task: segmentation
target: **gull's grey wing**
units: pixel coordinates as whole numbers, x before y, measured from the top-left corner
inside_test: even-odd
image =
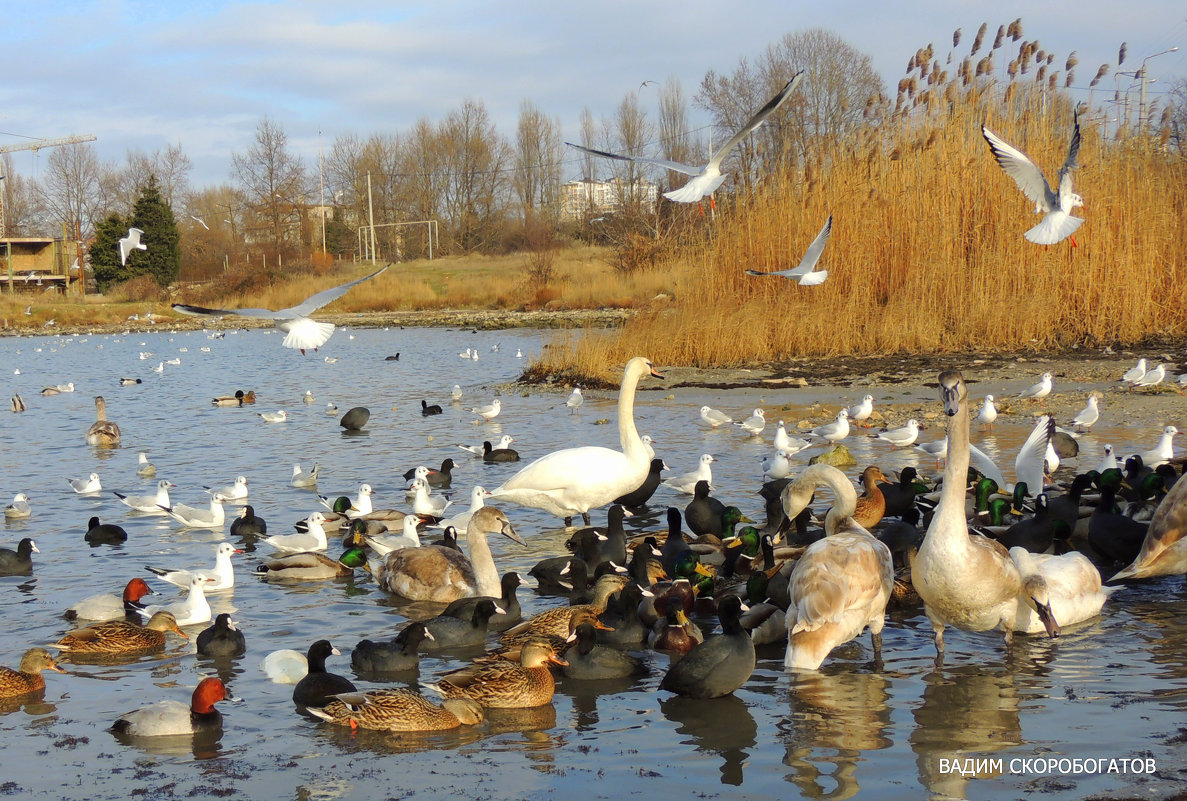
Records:
[[[782,90],[757,112],[751,118],[746,124],[713,155],[709,163],[711,165],[720,165],[729,152],[745,137],[758,128],[778,107],[784,103],[802,80],[803,70],[801,70],[784,86]]]
[[[172,308],[176,311],[184,314],[193,315],[219,316],[232,315],[269,319],[288,319],[290,315],[265,309],[242,309],[234,310],[209,308],[184,304],[173,304]]]
[[[1038,167],[1023,153],[1007,143],[983,125],[982,131],[998,164],[1014,181],[1028,199],[1049,211],[1054,203],[1054,194]]]
[[[820,232],[810,245],[799,265],[790,271],[790,275],[795,276],[805,275],[814,269],[821,256],[823,250],[830,238],[833,219],[831,214]]]
[[[1080,130],[1077,113],[1074,118],[1074,129],[1067,157],[1059,172],[1059,194],[1062,198],[1072,191],[1070,172],[1079,166],[1077,161],[1081,140]]]
[[[642,157],[625,156],[585,147],[577,144],[566,142],[566,145],[590,154],[610,159],[650,164],[692,176],[700,175],[703,168],[690,166],[678,162]]]
[[[319,292],[310,297],[297,306],[275,313],[287,317],[306,317],[347,293],[350,289],[359,284],[374,278],[386,271],[387,266],[385,266],[374,273],[348,283]]]

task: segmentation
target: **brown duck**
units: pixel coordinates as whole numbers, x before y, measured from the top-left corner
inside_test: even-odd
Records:
[[[865,489],[864,493],[857,498],[856,510],[852,519],[865,529],[869,530],[881,520],[885,513],[886,507],[885,498],[878,486],[879,481],[888,482],[887,478],[877,466],[869,466],[863,472],[860,479]]]
[[[520,663],[503,660],[473,665],[443,676],[436,687],[448,698],[469,698],[488,708],[527,708],[540,706],[550,703],[555,689],[555,682],[548,665],[553,664],[564,666],[566,662],[558,657],[554,648],[544,640],[531,640],[523,646]]]
[[[448,698],[440,707],[410,688],[384,688],[365,692],[339,694],[323,708],[310,707],[308,712],[333,724],[366,729],[397,732],[440,731],[481,723],[484,717],[481,705],[470,698]]]
[[[74,654],[139,654],[162,650],[165,645],[167,632],[172,632],[188,639],[187,635],[180,629],[174,615],[167,611],[157,611],[143,627],[125,620],[113,620],[69,632],[53,646],[66,652]]]
[[[49,670],[61,673],[66,672],[57,665],[50,653],[45,648],[34,648],[27,651],[23,656],[18,670],[0,666],[0,698],[12,698],[38,692],[46,687],[42,671]]]

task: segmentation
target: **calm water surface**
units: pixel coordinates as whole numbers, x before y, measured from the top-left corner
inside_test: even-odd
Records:
[[[1103,617],[1052,640],[1023,637],[1008,661],[996,636],[950,632],[946,666],[934,668],[930,627],[921,613],[890,620],[884,633],[884,667],[875,670],[868,636],[835,652],[819,673],[791,676],[782,671],[782,647],[761,650],[757,672],[735,697],[694,703],[657,690],[668,658],[646,653],[652,673],[641,681],[592,686],[561,680],[551,708],[493,717],[476,729],[423,738],[349,732],[296,715],[289,686],[270,683],[258,667],[264,654],[329,637],[343,652],[328,667],[353,679],[348,651],[361,638],[390,638],[406,619],[398,602],[367,578],[293,586],[266,585],[250,575],[269,547],[239,556],[234,594],[211,596],[215,613],[231,610],[247,636],[248,654],[224,664],[195,657],[192,644],[173,639],[168,653],[120,666],[67,665],[69,675],[50,674],[43,702],[0,709],[1,792],[24,798],[230,797],[332,799],[471,797],[475,798],[774,797],[915,799],[924,796],[1006,799],[1034,791],[1059,799],[1125,791],[1151,798],[1182,790],[1184,707],[1187,703],[1187,601],[1178,578],[1133,586],[1113,596]],[[513,473],[517,465],[484,465],[451,446],[512,434],[526,459],[572,444],[617,445],[614,393],[590,393],[579,415],[567,414],[563,394],[508,386],[525,364],[513,354],[542,348],[538,331],[340,330],[321,352],[302,358],[271,332],[236,333],[213,341],[200,332],[0,340],[3,391],[21,391],[30,408],[0,424],[0,493],[5,504],[20,490],[33,497],[34,517],[0,527],[0,545],[32,535],[41,549],[32,578],[0,577],[0,664],[15,666],[28,646],[55,641],[70,626],[59,616],[68,605],[98,591],[116,592],[146,564],[208,568],[219,533],[181,529],[170,521],[130,513],[109,491],[148,492],[155,482],[135,477],[137,450],[147,450],[161,476],[175,482],[174,502],[205,504],[202,485],[221,486],[248,475],[253,505],[277,533],[318,508],[312,493],[289,487],[292,462],[321,464],[320,492],[336,497],[372,483],[377,508],[403,507],[403,471],[454,457],[456,498],[463,509],[475,482],[491,488]],[[674,472],[690,471],[701,453],[713,453],[716,494],[761,520],[759,459],[769,451],[775,415],[764,442],[699,426],[696,410],[706,402],[740,416],[763,402],[793,422],[808,415],[812,401],[857,401],[867,388],[801,390],[641,392],[636,416]],[[105,730],[119,714],[163,697],[185,701],[203,675],[220,675],[241,703],[224,704],[224,734],[216,741],[124,745]],[[529,547],[492,541],[498,567],[523,569],[562,550],[558,521],[536,510],[506,507]],[[1013,775],[1011,758],[1051,757],[1151,757],[1156,775]],[[1094,465],[1105,441],[1121,452],[1153,446],[1157,432],[1128,430],[1107,412],[1097,431],[1082,440],[1081,470]],[[853,436],[846,442],[862,466],[874,460],[888,472],[913,463],[929,475],[938,471],[923,457]],[[123,448],[103,452],[83,444],[98,393],[123,431]],[[90,549],[82,539],[90,515],[125,526],[131,537],[124,546]],[[323,409],[327,401],[372,410],[366,435],[346,437]],[[941,760],[965,756],[1003,758],[1004,775],[963,776],[941,772]],[[992,453],[1014,453],[1028,431],[1001,425],[993,438],[973,437]],[[880,401],[936,401],[934,389],[904,385],[871,390]],[[260,399],[255,408],[214,408],[210,397],[254,387]],[[105,492],[76,497],[64,480],[99,472]],[[500,395],[503,415],[480,426],[466,410]],[[425,656],[419,675],[429,682],[457,662]],[[74,381],[77,392],[43,399],[41,386]],[[529,613],[552,603],[524,587],[519,593]],[[652,506],[685,505],[689,499],[661,488]],[[287,409],[289,422],[266,425],[256,412]],[[446,407],[442,417],[421,418],[422,397]],[[973,395],[1022,389],[1020,385],[974,386]],[[182,360],[159,375],[148,367],[175,356]],[[447,404],[454,382],[466,392],[462,404]],[[476,346],[481,361],[462,361],[456,353]],[[661,528],[657,518],[635,518],[631,526]],[[118,387],[122,375],[143,378],[139,386]],[[308,389],[318,402],[299,402]]]

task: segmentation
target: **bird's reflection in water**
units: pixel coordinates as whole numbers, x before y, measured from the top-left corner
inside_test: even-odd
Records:
[[[739,787],[744,782],[743,769],[750,751],[757,743],[757,725],[746,704],[735,696],[731,695],[720,698],[704,700],[674,696],[660,701],[660,708],[665,717],[677,725],[677,733],[691,736],[682,743],[693,745],[698,751],[717,755],[723,759],[720,770],[722,783]]]
[[[786,751],[783,763],[794,770],[788,777],[807,798],[846,799],[855,796],[861,788],[857,773],[863,752],[888,748],[893,744],[888,735],[890,717],[888,679],[880,673],[851,672],[846,669],[835,672],[804,671],[792,674],[789,701],[791,714],[779,727]],[[832,770],[822,770],[822,764],[834,766]],[[831,781],[822,781],[823,776],[831,777]]]
[[[962,665],[928,673],[924,678],[925,685],[922,702],[914,707],[915,728],[908,739],[915,753],[920,779],[933,795],[955,798],[966,797],[967,784],[972,776],[958,772],[941,772],[941,759],[990,757],[994,752],[1018,746],[1022,741],[1019,711],[1020,702],[1014,667],[1008,665],[989,668],[978,665]],[[987,773],[974,778],[994,778],[997,774]]]

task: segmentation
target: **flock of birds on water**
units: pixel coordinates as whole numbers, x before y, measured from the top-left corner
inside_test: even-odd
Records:
[[[436,604],[437,616],[408,623],[391,642],[363,640],[351,650],[351,664],[362,675],[389,682],[416,674],[420,655],[493,644],[482,657],[415,687],[362,688],[325,666],[339,650],[321,639],[302,653],[278,650],[264,660],[272,680],[292,683],[297,707],[334,725],[389,731],[432,731],[480,723],[489,709],[537,707],[551,702],[557,670],[575,681],[633,676],[647,669],[633,651],[648,647],[674,655],[659,688],[701,700],[729,695],[747,683],[756,666],[755,644],[784,642],[786,670],[817,670],[836,648],[870,631],[877,661],[889,605],[921,605],[934,631],[937,663],[943,660],[946,630],[999,631],[1008,650],[1016,633],[1048,636],[1097,617],[1118,585],[1102,582],[1102,568],[1114,582],[1187,572],[1187,485],[1174,452],[1174,425],[1150,451],[1121,458],[1106,447],[1103,462],[1060,486],[1049,477],[1101,415],[1096,395],[1065,427],[1042,415],[1016,457],[1014,483],[970,441],[973,401],[959,371],[945,371],[938,381],[948,436],[920,446],[918,421],[873,436],[889,449],[917,447],[944,464],[941,480],[931,487],[910,467],[891,480],[874,464],[861,473],[862,495],[828,457],[796,469],[794,456],[811,445],[836,446],[873,418],[873,395],[799,438],[779,422],[774,453],[763,462],[766,521],[758,523],[715,497],[710,453],[686,474],[663,478],[668,467],[635,425],[634,402],[639,383],[660,374],[646,357],[626,363],[618,395],[618,448],[579,446],[558,450],[526,463],[495,488],[473,487],[464,512],[445,499],[455,461],[408,471],[408,510],[373,508],[371,485],[361,483],[354,497],[328,498],[291,533],[271,535],[249,500],[248,478],[209,490],[209,507],[193,507],[171,501],[172,482],[160,478],[154,495],[115,495],[131,512],[168,515],[182,527],[224,531],[227,504],[243,506],[230,523],[230,536],[268,545],[277,553],[256,563],[252,575],[273,583],[331,581],[366,571],[386,591],[409,601]],[[66,615],[83,623],[48,648],[31,648],[16,669],[0,668],[0,698],[20,700],[45,692],[44,671],[63,671],[58,661],[131,661],[198,627],[197,652],[232,659],[246,652],[245,636],[227,613],[213,617],[206,594],[234,590],[238,547],[218,543],[212,570],[150,565],[151,576],[186,593],[174,603],[149,604],[146,577],[134,577],[117,593],[78,600]],[[573,525],[567,552],[541,561],[529,572],[539,591],[568,598],[525,618],[516,594],[526,577],[496,568],[489,537],[524,543],[510,506],[533,507]],[[993,155],[1045,218],[1026,238],[1048,246],[1069,237],[1083,221],[1069,213],[1084,203],[1070,189],[1079,143],[1078,123],[1055,191],[1026,156],[984,128]],[[201,679],[188,703],[167,699],[118,717],[111,729],[129,738],[221,731],[225,685],[214,677]],[[278,311],[174,306],[179,313],[270,318],[285,335],[283,346],[304,352],[323,346],[335,329],[309,315],[382,270]],[[784,103],[803,77],[799,73],[701,168],[585,149],[596,156],[644,161],[694,176],[669,199],[695,203],[722,185],[721,164],[732,148]],[[660,485],[690,496],[685,508],[668,507],[666,529],[627,536],[623,520],[644,510]],[[831,231],[831,216],[799,267],[775,273],[804,285],[820,284],[828,274],[815,268]],[[36,569],[36,543],[28,537],[0,554],[0,575],[31,575]],[[705,405],[698,417],[708,427],[735,425],[748,436],[761,437],[768,425],[762,408],[741,421]],[[97,396],[95,422],[82,438],[93,447],[119,447],[122,433]],[[518,463],[514,438],[466,449],[488,463]],[[123,542],[128,533],[94,517],[84,537],[93,544]],[[1159,384],[1167,375],[1164,364],[1147,370],[1143,361],[1122,379],[1139,386]],[[36,516],[34,500],[19,492],[4,512],[9,520]],[[320,467],[295,464],[291,486],[316,489]],[[1052,393],[1053,377],[1048,373],[1016,399],[1035,403]],[[100,477],[94,473],[69,484],[80,495],[103,492]],[[820,529],[811,524],[816,491],[832,495]],[[997,417],[994,396],[986,396],[975,424],[991,428]],[[343,429],[360,430],[370,412],[359,406],[341,417]],[[255,393],[241,391],[213,399],[218,406],[252,405]],[[470,409],[483,422],[500,415],[501,400]],[[146,248],[133,228],[120,253]],[[575,415],[585,399],[576,387],[564,405]],[[156,470],[142,452],[136,473],[151,478]],[[608,507],[606,525],[591,525],[590,511]],[[264,423],[284,424],[287,414],[261,411]],[[71,384],[44,388],[46,397],[75,390]],[[441,414],[441,406],[421,401],[422,415]],[[11,399],[14,413],[26,408],[19,395]]]

